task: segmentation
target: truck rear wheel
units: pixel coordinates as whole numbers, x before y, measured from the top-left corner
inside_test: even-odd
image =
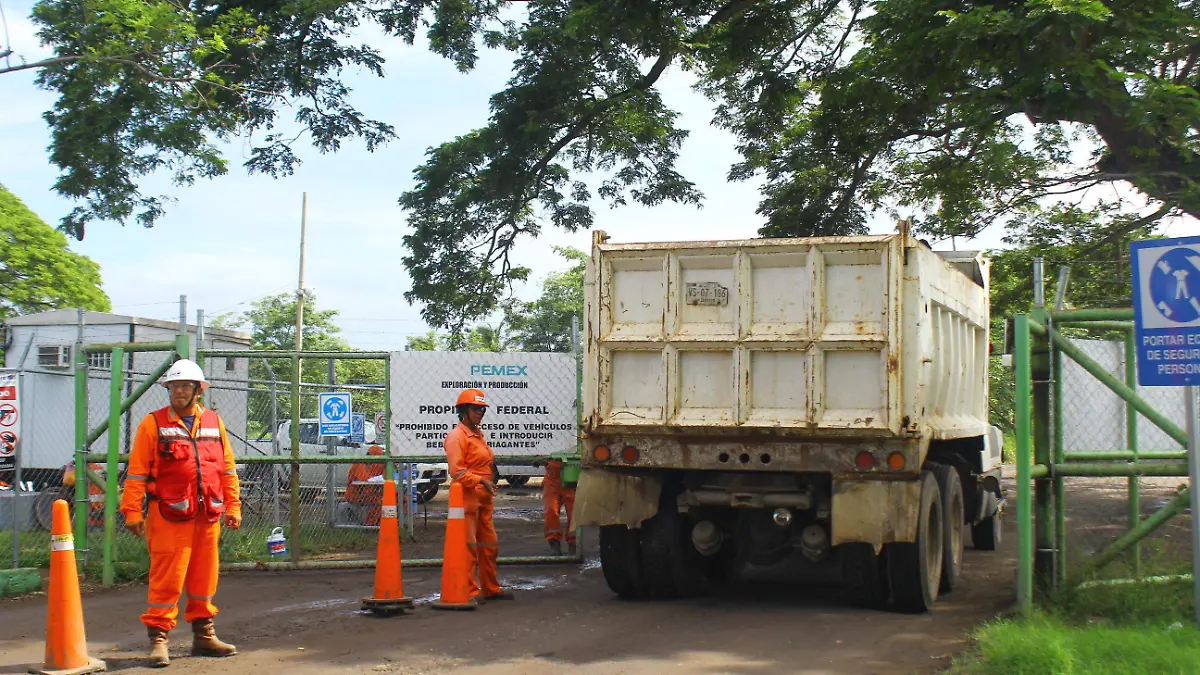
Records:
[[[664,488],[662,501],[656,515],[644,522],[641,537],[641,557],[647,592],[650,597],[664,599],[702,595],[710,589],[711,581],[707,573],[707,563],[691,544],[689,522],[678,511],[675,501],[675,492]]]
[[[939,588],[941,592],[951,592],[955,587],[960,574],[964,549],[965,500],[961,480],[956,469],[952,466],[945,464],[935,464],[932,468],[940,490],[944,526],[943,543],[943,558],[941,579]]]
[[[603,575],[609,588],[623,599],[640,599],[646,597],[646,587],[642,569],[640,547],[640,531],[628,528],[624,525],[610,525],[600,527],[599,540],[600,556]]]
[[[889,598],[889,589],[884,556],[875,552],[874,544],[855,542],[839,546],[842,562],[843,582],[851,602],[861,607],[871,609],[884,609]]]
[[[937,599],[942,574],[944,529],[940,490],[936,479],[930,471],[923,471],[921,477],[920,505],[916,541],[911,543],[890,543],[885,546],[888,573],[896,609],[903,612],[919,613],[931,610]]]

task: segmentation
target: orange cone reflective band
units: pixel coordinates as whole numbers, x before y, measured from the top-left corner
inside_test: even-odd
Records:
[[[107,664],[88,655],[68,502],[60,499],[54,502],[53,507],[47,625],[47,636],[44,662],[41,669],[34,669],[30,672],[51,675],[81,675],[105,670]]]
[[[401,554],[396,490],[394,481],[386,480],[384,486],[379,531],[374,589],[373,597],[362,599],[362,609],[383,615],[397,614],[413,607],[413,602],[410,598],[404,597],[403,590],[401,564]]]
[[[470,595],[470,585],[468,576],[471,572],[468,557],[467,538],[463,487],[459,482],[453,481],[450,486],[448,515],[444,547],[440,601],[431,604],[434,609],[455,610],[474,610],[478,604]]]

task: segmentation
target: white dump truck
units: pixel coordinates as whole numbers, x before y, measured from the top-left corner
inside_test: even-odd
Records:
[[[584,463],[574,510],[577,524],[599,526],[602,571],[611,590],[626,598],[667,598],[700,594],[732,573],[782,565],[841,579],[850,597],[860,605],[914,612],[926,611],[959,580],[966,527],[977,550],[997,547],[1003,499],[1000,484],[1001,436],[988,422],[988,265],[974,252],[935,252],[901,227],[899,235],[618,244],[596,231],[585,279]]]

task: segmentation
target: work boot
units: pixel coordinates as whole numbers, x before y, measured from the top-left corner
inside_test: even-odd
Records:
[[[562,555],[561,541],[557,540],[549,540],[549,545],[553,555],[558,556]]]
[[[192,654],[198,656],[227,657],[237,653],[236,646],[222,642],[216,637],[213,620],[209,619],[198,619],[192,623],[194,636]]]
[[[577,555],[577,546],[575,542],[570,542],[568,545],[568,554],[572,556]]]
[[[165,667],[169,665],[170,661],[168,651],[168,644],[167,631],[156,627],[148,627],[148,635],[150,639],[151,646],[151,650],[148,657],[150,667]]]
[[[511,600],[515,599],[515,594],[509,589],[502,588],[498,593],[481,598],[485,602],[489,602],[499,600]]]

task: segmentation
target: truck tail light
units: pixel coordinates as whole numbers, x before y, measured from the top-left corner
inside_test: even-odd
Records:
[[[637,462],[640,457],[640,453],[639,450],[631,446],[627,446],[622,450],[621,457],[624,462],[630,464]]]
[[[875,465],[875,458],[869,451],[860,451],[856,457],[855,462],[856,467],[862,470],[870,470]]]
[[[606,462],[610,459],[611,455],[609,448],[603,445],[596,447],[593,451],[593,459],[598,462]]]
[[[898,471],[904,469],[906,462],[905,456],[900,452],[894,452],[889,454],[887,459],[888,467],[893,470]]]

